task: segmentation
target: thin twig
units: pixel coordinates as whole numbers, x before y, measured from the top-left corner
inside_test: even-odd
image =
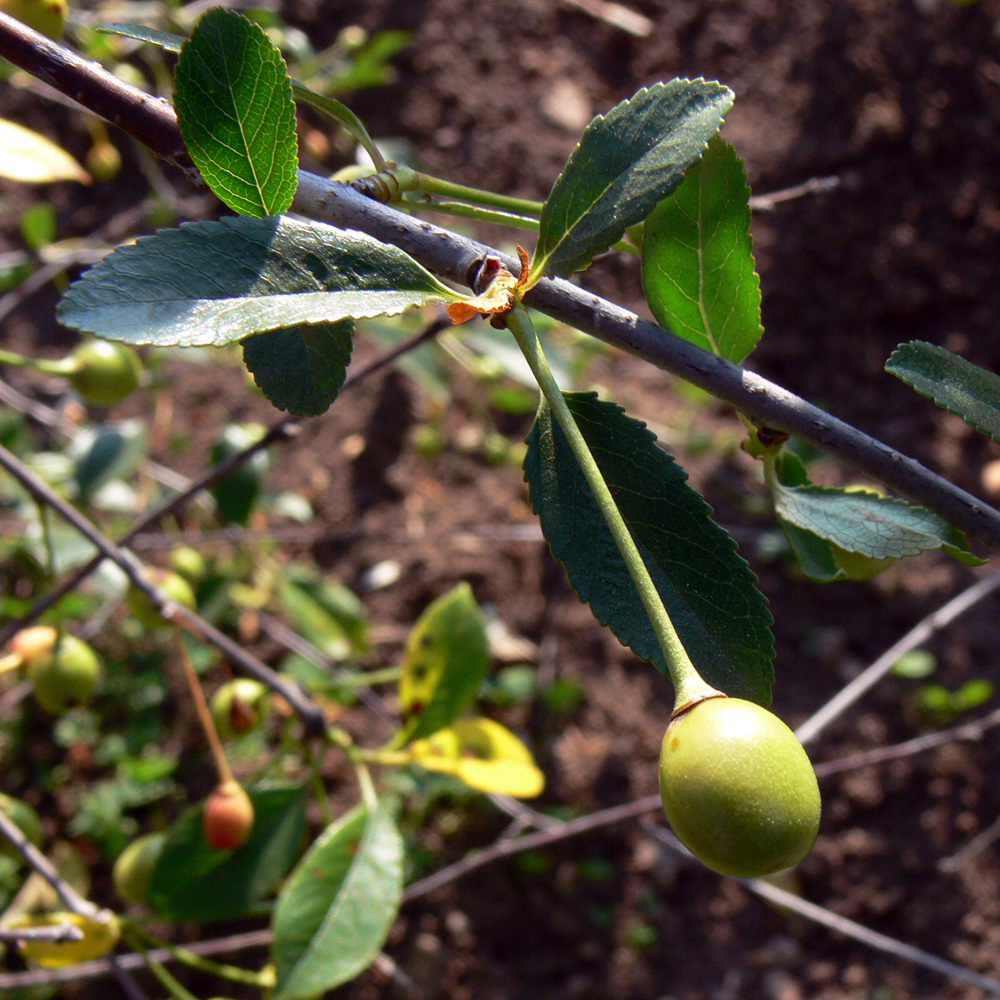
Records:
[[[829,192],[838,188],[841,182],[839,176],[828,176],[812,178],[802,183],[762,195],[751,196],[749,200],[749,206],[752,210],[760,212],[768,212],[785,202],[805,197]]]
[[[83,940],[84,936],[82,929],[74,924],[62,923],[48,926],[13,928],[0,928],[0,941],[4,944],[18,944],[22,942],[39,942],[66,943]]]
[[[916,626],[879,656],[872,664],[841,690],[825,705],[797,728],[796,734],[802,743],[809,742],[889,672],[900,657],[925,642],[937,632],[1000,586],[1000,570],[980,580],[919,622]]]

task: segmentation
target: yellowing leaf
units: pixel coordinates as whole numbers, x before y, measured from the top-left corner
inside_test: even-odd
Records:
[[[44,927],[71,924],[83,931],[83,939],[76,941],[59,942],[49,941],[25,941],[19,945],[22,955],[46,968],[55,969],[102,957],[110,952],[117,944],[120,934],[120,928],[116,917],[108,911],[104,911],[94,919],[70,912],[56,912],[23,917],[11,924],[10,929]]]
[[[530,798],[539,795],[544,787],[544,776],[535,764],[529,750],[513,733],[487,717],[461,720],[425,739],[415,741],[408,749],[412,760],[427,769],[454,775],[471,787],[483,792],[505,794],[520,798]]]
[[[74,180],[88,185],[92,180],[74,158],[54,143],[37,133],[7,120],[0,119],[0,176],[12,180],[25,183],[47,183],[65,180]]]

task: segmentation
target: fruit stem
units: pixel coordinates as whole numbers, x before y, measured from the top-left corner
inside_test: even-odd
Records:
[[[0,350],[0,365],[33,369],[48,374],[66,376],[73,373],[77,367],[72,358],[50,359],[30,358],[8,350]]]
[[[123,930],[123,937],[130,947],[141,955],[150,972],[175,1000],[199,1000],[190,992],[167,970],[165,966],[150,955],[148,950],[131,929],[127,928]]]
[[[519,302],[505,315],[506,323],[522,351],[538,383],[543,396],[565,436],[638,591],[639,595],[661,647],[675,689],[676,705],[680,707],[721,693],[705,682],[690,659],[665,608],[647,567],[604,479],[603,475],[552,374],[527,311]]]
[[[0,657],[0,675],[16,670],[22,667],[24,663],[24,659],[21,654],[12,652],[4,656]]]
[[[174,632],[175,645],[182,665],[200,723],[209,745],[219,779],[220,785],[236,782],[228,762],[203,691],[192,664],[180,627],[175,625]]]
[[[413,190],[442,197],[452,198],[477,205],[494,208],[518,215],[539,218],[543,208],[543,203],[536,201],[508,196],[455,183],[405,168],[395,168],[393,172],[399,181],[402,190]]]

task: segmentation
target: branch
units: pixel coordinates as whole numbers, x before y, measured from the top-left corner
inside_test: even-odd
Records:
[[[699,348],[649,321],[560,279],[544,279],[526,298],[527,305],[652,363],[725,400],[759,424],[792,434],[852,465],[913,501],[931,509],[966,533],[1000,549],[1000,512],[888,446],[758,375]],[[179,128],[170,106],[128,86],[96,64],[85,60],[7,17],[0,14],[0,54],[133,135],[160,156],[187,169]],[[465,286],[472,265],[487,255],[499,256],[516,272],[518,263],[488,247],[367,199],[349,187],[302,171],[292,210],[334,225],[355,229],[403,249],[429,269]]]

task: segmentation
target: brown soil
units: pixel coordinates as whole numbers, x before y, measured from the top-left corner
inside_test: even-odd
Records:
[[[980,474],[997,449],[939,412],[881,369],[895,344],[915,337],[947,346],[990,368],[1000,363],[1000,195],[1000,1],[909,0],[629,2],[655,25],[642,40],[556,0],[520,0],[475,6],[456,0],[354,4],[300,0],[287,15],[322,45],[349,23],[413,32],[394,85],[360,93],[351,102],[377,136],[409,139],[429,173],[528,197],[543,198],[587,120],[647,83],[680,75],[719,78],[738,94],[724,132],[744,158],[757,194],[832,175],[840,187],[755,217],[754,236],[764,295],[765,335],[751,366],[982,494]],[[537,643],[540,672],[582,684],[584,703],[567,718],[539,708],[501,716],[528,734],[549,781],[542,805],[583,812],[645,796],[656,790],[656,761],[671,697],[665,680],[617,645],[576,600],[540,539],[517,529],[533,525],[519,469],[490,467],[460,445],[480,416],[471,379],[456,375],[443,455],[424,459],[409,444],[409,430],[434,410],[419,386],[392,374],[349,394],[287,446],[269,486],[303,492],[318,510],[307,548],[325,571],[359,588],[369,567],[387,558],[401,563],[400,582],[364,596],[391,663],[406,629],[429,600],[464,578],[514,633]],[[761,997],[769,1000],[938,997],[972,1000],[985,994],[769,907],[738,885],[659,848],[635,822],[559,845],[543,855],[488,867],[403,910],[387,950],[424,997],[556,1000]],[[996,734],[962,744],[824,780],[824,819],[817,847],[796,873],[794,887],[809,901],[974,970],[1000,978],[1000,865],[989,847],[946,876],[935,867],[1000,815]],[[971,581],[976,573],[936,555],[912,560],[868,584],[814,585],[765,555],[773,527],[752,460],[733,447],[738,426],[725,407],[687,403],[671,378],[627,357],[604,352],[586,374],[655,429],[742,544],[772,604],[778,649],[775,709],[792,724],[799,723],[908,628]],[[187,454],[158,456],[189,473],[199,468],[215,428],[225,419],[271,418],[234,369],[208,369],[171,361],[175,420],[192,442]],[[921,731],[911,681],[888,679],[810,748],[818,761],[906,739]],[[998,619],[993,598],[931,643],[940,665],[936,680],[953,688],[976,676],[997,682]],[[63,234],[88,232],[101,212],[119,210],[143,193],[129,184],[55,193]],[[68,342],[51,320],[53,297],[43,292],[9,321],[5,340],[54,346]],[[496,837],[503,822],[487,809],[433,841],[440,861],[452,860]],[[643,311],[635,263],[601,261],[585,279],[596,291]],[[373,971],[339,994],[356,1000],[397,994]],[[3,94],[4,112],[38,123],[36,103]],[[1,250],[16,242],[12,199]],[[830,477],[849,482],[853,473],[830,466]],[[655,933],[643,944],[637,925]]]

